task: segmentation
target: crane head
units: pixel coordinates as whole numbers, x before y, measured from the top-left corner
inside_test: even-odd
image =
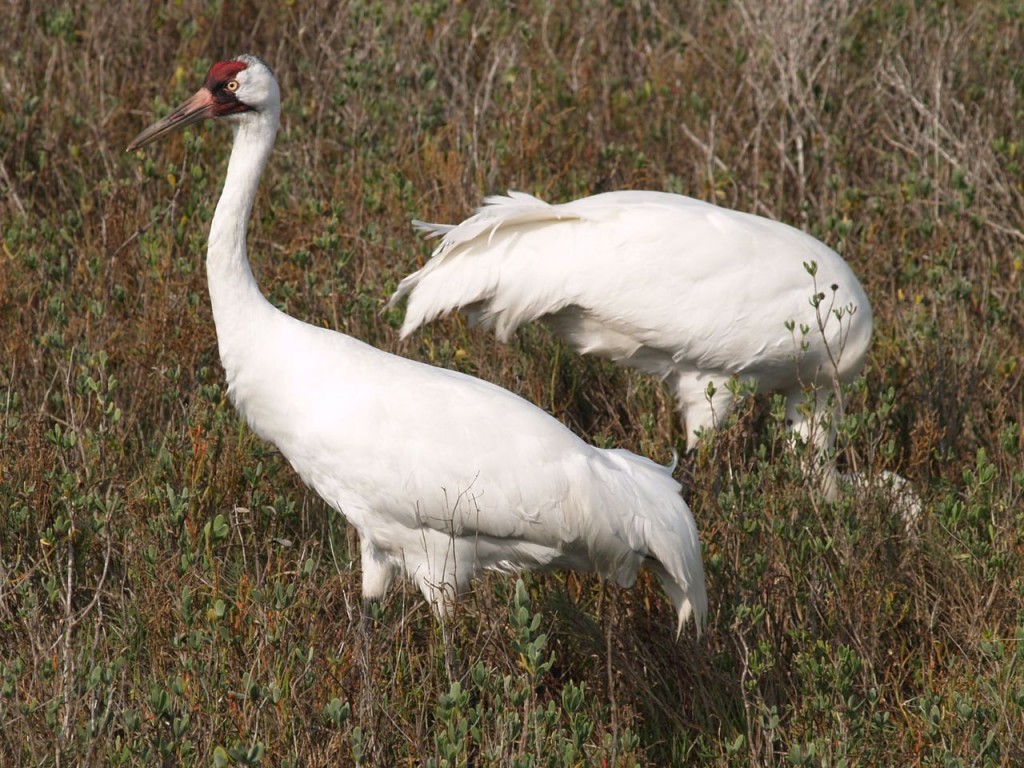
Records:
[[[247,53],[234,59],[215,62],[208,71],[203,86],[192,96],[172,111],[169,115],[146,128],[129,144],[127,151],[132,151],[145,146],[172,131],[208,118],[233,118],[251,112],[277,111],[279,107],[279,92],[276,80],[268,65],[258,57]]]

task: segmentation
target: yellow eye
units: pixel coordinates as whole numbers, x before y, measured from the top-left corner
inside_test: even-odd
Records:
[[[226,89],[230,92],[234,92],[238,90],[239,84],[237,80],[231,80],[225,85]]]

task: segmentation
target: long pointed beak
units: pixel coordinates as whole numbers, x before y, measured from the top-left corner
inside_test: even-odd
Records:
[[[175,109],[171,114],[146,128],[129,144],[126,151],[133,151],[147,145],[173,130],[181,128],[212,116],[215,103],[212,92],[204,87]]]

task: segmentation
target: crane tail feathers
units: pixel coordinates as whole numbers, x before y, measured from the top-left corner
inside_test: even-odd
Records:
[[[704,610],[695,606],[688,593],[664,568],[658,564],[651,567],[676,609],[677,615],[676,638],[680,636],[683,628],[691,617],[695,617],[695,629],[698,639],[702,635],[704,619]]]
[[[630,484],[634,500],[631,518],[626,527],[627,542],[635,551],[644,555],[643,566],[652,570],[657,575],[677,612],[677,637],[686,622],[692,617],[695,621],[697,634],[701,634],[707,610],[707,598],[699,537],[692,513],[680,494],[680,486],[672,476],[669,468],[626,451],[614,449],[607,452],[632,479]]]
[[[455,225],[444,224],[428,222],[420,220],[412,220],[412,225],[414,229],[424,234],[425,238],[432,239],[442,237],[455,228]]]
[[[424,266],[401,281],[387,304],[391,308],[408,296],[408,304],[400,334],[403,339],[422,325],[454,310],[469,309],[474,323],[493,330],[501,341],[506,341],[519,326],[544,315],[556,312],[565,305],[565,297],[537,290],[537,282],[527,255],[515,249],[513,238],[525,228],[581,219],[581,215],[560,205],[552,205],[526,193],[511,191],[506,195],[488,196],[475,213],[458,225],[440,224],[414,220],[412,225],[429,239],[440,239],[431,257]]]
[[[697,638],[701,636],[707,610],[707,597],[702,564],[700,546],[694,521],[687,508],[687,517],[679,520],[672,530],[655,531],[649,542],[651,553],[656,562],[648,561],[648,566],[654,571],[672,602],[677,614],[676,637],[680,635],[683,627],[690,618],[694,619]]]

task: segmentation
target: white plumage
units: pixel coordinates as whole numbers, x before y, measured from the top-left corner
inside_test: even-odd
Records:
[[[641,565],[656,573],[676,607],[679,628],[693,614],[699,631],[708,605],[695,522],[669,469],[626,451],[597,449],[583,442],[552,417],[512,393],[477,379],[387,354],[343,334],[303,323],[274,308],[259,291],[247,261],[245,233],[260,176],[271,153],[279,121],[279,88],[269,68],[256,57],[244,55],[212,66],[200,91],[168,117],[145,130],[128,148],[139,148],[174,128],[208,117],[227,117],[236,133],[224,187],[211,227],[207,263],[210,293],[220,352],[232,401],[255,432],[278,447],[304,481],[350,521],[360,535],[364,598],[380,598],[398,573],[415,582],[440,616],[476,573],[564,567],[597,572],[625,587],[632,584]]]
[[[829,430],[818,428],[833,382],[848,382],[862,369],[872,333],[872,312],[864,290],[844,260],[820,241],[785,224],[678,195],[646,191],[618,191],[553,205],[521,192],[488,198],[475,214],[457,226],[415,223],[441,242],[425,266],[402,280],[390,303],[409,297],[402,337],[440,315],[461,308],[504,341],[523,323],[542,318],[581,353],[594,353],[662,378],[674,391],[692,450],[700,429],[713,427],[734,405],[726,384],[732,377],[787,396],[787,416],[794,430],[820,447],[829,443]],[[807,389],[818,400],[812,408],[804,407]]]

